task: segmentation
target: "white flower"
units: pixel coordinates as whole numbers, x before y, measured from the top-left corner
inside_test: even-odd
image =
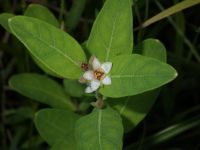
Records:
[[[86,89],[85,90],[86,93],[91,93],[95,91],[99,88],[101,84],[108,85],[112,84],[111,83],[111,79],[108,75],[112,67],[112,63],[110,62],[105,62],[101,64],[98,59],[94,56],[92,56],[89,62],[92,66],[92,69],[85,72],[82,77],[81,77],[79,81],[83,83],[88,82],[88,85]]]

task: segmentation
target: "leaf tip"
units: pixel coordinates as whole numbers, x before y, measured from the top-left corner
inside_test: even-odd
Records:
[[[12,25],[11,25],[14,17],[12,17],[8,19],[8,25],[12,33]]]
[[[174,76],[175,79],[178,75],[177,71],[175,71]]]
[[[8,23],[10,24],[11,20],[12,22],[13,17],[8,19]]]
[[[9,78],[8,84],[11,89],[14,89],[13,84],[13,82],[14,76],[13,76]]]

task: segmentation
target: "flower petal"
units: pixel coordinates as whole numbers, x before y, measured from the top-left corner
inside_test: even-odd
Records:
[[[110,85],[111,83],[111,78],[108,76],[106,76],[102,81],[103,84],[106,85]]]
[[[91,71],[87,71],[83,74],[83,78],[85,78],[87,80],[92,80],[93,78],[93,72]]]
[[[80,83],[86,83],[88,81],[83,77],[82,76],[79,80]]]
[[[112,63],[110,62],[106,62],[101,65],[101,69],[103,69],[103,70],[106,74],[109,73],[112,67]]]
[[[89,86],[85,89],[85,93],[91,93],[95,90],[91,90],[93,89]]]
[[[96,80],[92,80],[90,84],[91,84],[91,86],[92,90],[96,91],[99,87],[100,85],[100,81]]]
[[[93,68],[93,70],[96,70],[100,68],[101,66],[101,64],[98,59],[94,56],[91,57],[89,62],[90,62]]]

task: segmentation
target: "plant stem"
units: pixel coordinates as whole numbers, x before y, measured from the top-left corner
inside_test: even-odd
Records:
[[[138,6],[136,2],[137,1],[134,1],[134,5],[135,11],[137,18],[138,21],[141,26],[142,22],[142,21],[139,9],[138,10]],[[137,43],[139,43],[141,41],[142,35],[142,30],[141,27],[138,33],[137,39]]]
[[[144,19],[145,21],[148,17],[149,7],[149,0],[146,0],[145,11],[145,15]]]
[[[75,28],[79,22],[81,18],[81,16],[84,10],[86,2],[86,0],[73,0],[72,3],[72,5],[66,19],[67,32],[68,30],[69,32]]]
[[[142,24],[142,26],[143,28],[148,26],[162,19],[174,14],[187,8],[191,7],[200,3],[200,0],[185,0],[165,10],[149,19]],[[157,0],[154,2],[158,2]]]
[[[185,0],[169,8],[154,16],[146,21],[141,25],[135,28],[134,31],[135,31],[141,28],[144,28],[156,22],[169,16],[174,14],[187,8],[191,7],[200,3],[200,0]],[[157,0],[156,1],[157,3]]]
[[[191,51],[191,52],[197,60],[200,64],[200,56],[195,48],[188,38],[185,36],[184,37],[184,33],[183,33],[172,19],[171,17],[167,17],[167,18],[171,24],[175,29],[180,36],[184,39],[184,41]],[[164,10],[163,6],[157,1],[156,2],[157,6],[162,10]]]
[[[59,17],[59,22],[61,23],[63,19],[64,12],[65,8],[65,1],[63,0],[61,0],[60,6]]]

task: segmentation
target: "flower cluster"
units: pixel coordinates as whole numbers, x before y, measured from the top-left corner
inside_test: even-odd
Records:
[[[88,85],[86,89],[85,90],[86,93],[91,93],[95,91],[102,85],[110,85],[111,83],[111,79],[108,75],[112,67],[112,63],[110,62],[105,62],[101,64],[99,60],[94,56],[93,55],[90,59],[89,64],[92,66],[90,67],[89,67],[87,71],[85,71],[83,75],[80,79],[79,81],[82,83],[87,83]]]

